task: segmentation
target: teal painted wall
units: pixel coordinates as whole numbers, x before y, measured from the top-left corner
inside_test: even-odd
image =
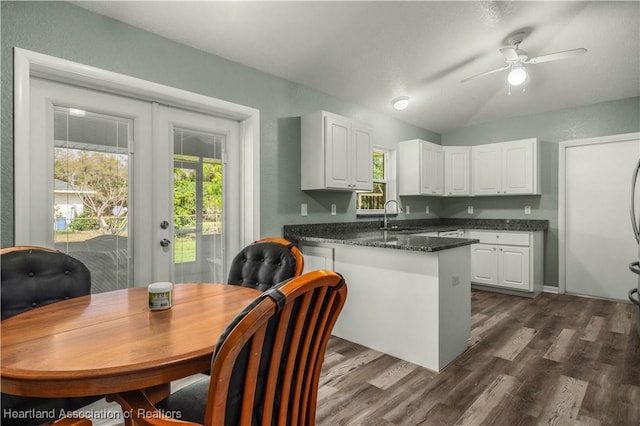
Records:
[[[440,135],[287,81],[166,39],[64,2],[15,2],[1,1],[1,55],[2,63],[1,90],[1,178],[2,188],[0,201],[1,245],[5,246],[13,244],[13,199],[21,194],[13,194],[13,50],[14,46],[128,75],[260,109],[261,118],[261,235],[281,235],[283,224],[356,220],[354,195],[341,193],[304,193],[300,189],[300,115],[322,109],[368,123],[374,127],[377,144],[393,147],[397,140],[421,138],[440,143]],[[300,206],[303,202],[308,204],[309,217],[300,217]],[[331,203],[337,204],[338,215],[330,216]]]
[[[640,131],[640,96],[575,108],[554,111],[533,115],[506,119],[464,128],[442,135],[442,145],[473,145],[537,137],[541,142],[542,196],[476,197],[445,199],[440,213],[441,217],[449,217],[545,219],[549,220],[550,228],[546,235],[545,250],[545,285],[558,286],[558,168],[559,142],[569,140],[628,133]],[[524,205],[531,205],[532,215],[524,215]],[[474,215],[467,215],[467,205],[474,205]]]
[[[403,217],[411,219],[426,217],[424,207],[429,204],[432,217],[467,217],[466,206],[473,203],[476,218],[524,218],[523,205],[531,205],[534,213],[526,218],[548,219],[551,224],[546,245],[545,285],[558,285],[557,209],[558,155],[557,142],[566,140],[640,131],[640,98],[623,99],[589,106],[508,119],[461,129],[442,135],[404,123],[384,115],[163,38],[64,2],[13,2],[1,1],[1,73],[0,206],[1,246],[13,244],[13,199],[21,194],[13,193],[13,46],[19,47],[256,108],[261,111],[261,235],[281,235],[282,224],[355,221],[355,196],[349,193],[300,191],[300,116],[320,108],[374,125],[377,144],[393,148],[399,140],[421,138],[445,145],[470,145],[534,137],[545,141],[542,148],[542,196],[528,197],[441,198],[427,197],[402,197],[402,204],[411,205],[412,215]],[[301,203],[308,203],[309,216],[304,218],[299,215]],[[338,212],[337,216],[330,216],[330,205],[336,203]]]

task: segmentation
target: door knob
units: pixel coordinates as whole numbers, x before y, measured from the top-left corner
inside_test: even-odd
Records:
[[[170,245],[171,241],[165,238],[164,238],[160,241],[160,245],[163,247],[168,247]]]
[[[169,222],[165,220],[163,220],[160,224],[161,229],[168,229],[169,227]]]

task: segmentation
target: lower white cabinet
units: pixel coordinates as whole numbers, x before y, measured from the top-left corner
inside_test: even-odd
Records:
[[[334,249],[326,246],[320,246],[308,243],[300,242],[299,247],[303,256],[304,264],[304,272],[307,272],[320,269],[334,270]]]
[[[527,232],[503,231],[470,230],[467,237],[480,240],[479,244],[471,245],[471,271],[470,282],[500,288],[529,292],[541,292],[543,285],[543,231]]]

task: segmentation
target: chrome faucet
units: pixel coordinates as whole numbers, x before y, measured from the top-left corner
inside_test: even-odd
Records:
[[[388,224],[387,209],[387,205],[393,202],[397,205],[398,211],[398,213],[402,211],[400,203],[397,200],[391,199],[387,201],[386,201],[384,205],[384,215],[383,230],[389,230]]]

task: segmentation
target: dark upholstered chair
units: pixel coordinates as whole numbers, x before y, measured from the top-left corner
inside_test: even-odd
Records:
[[[262,238],[246,247],[233,259],[227,281],[230,284],[254,288],[263,291],[287,279],[300,275],[303,271],[304,261],[301,252],[290,242],[284,239],[276,237]]]
[[[327,343],[336,320],[345,302],[347,289],[342,276],[330,271],[317,270],[292,279],[267,290],[239,314],[229,325],[217,343],[212,363],[211,374],[169,396],[154,407],[139,390],[107,397],[119,402],[127,412],[144,414],[146,418],[134,418],[135,424],[154,426],[184,424],[172,419],[161,421],[155,419],[160,412],[181,414],[181,420],[212,426],[267,425],[310,426],[315,423],[318,384]]]
[[[1,280],[0,285],[0,314],[2,320],[34,308],[67,299],[90,294],[91,290],[91,280],[90,273],[86,266],[79,261],[63,253],[45,247],[33,246],[19,246],[0,249]],[[36,419],[12,418],[7,413],[24,413],[32,410],[39,413],[56,413],[72,411],[82,407],[101,397],[79,398],[35,398],[18,396],[1,393],[2,426],[17,425],[23,426],[40,424],[46,421],[55,419],[43,418]],[[68,418],[54,424],[83,424],[77,420],[73,423]]]

